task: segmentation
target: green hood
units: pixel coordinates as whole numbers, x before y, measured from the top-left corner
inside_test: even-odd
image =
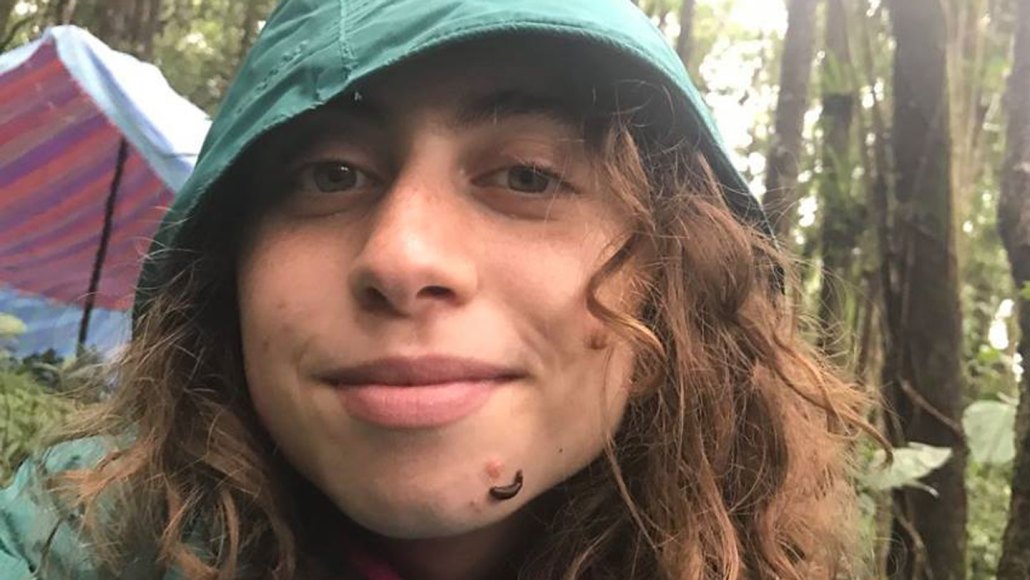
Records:
[[[191,178],[183,187],[158,232],[142,272],[136,306],[137,315],[149,294],[168,279],[156,250],[177,247],[177,234],[193,217],[199,201],[218,193],[213,185],[252,143],[270,130],[337,97],[364,78],[428,50],[469,40],[505,35],[547,35],[581,42],[596,49],[600,62],[611,63],[612,82],[640,80],[661,85],[672,98],[663,100],[661,119],[677,143],[688,139],[703,151],[726,190],[728,204],[742,220],[769,234],[768,224],[756,200],[749,194],[747,185],[731,163],[712,118],[679,59],[657,28],[628,0],[284,0],[274,12],[241,69],[215,119]]]

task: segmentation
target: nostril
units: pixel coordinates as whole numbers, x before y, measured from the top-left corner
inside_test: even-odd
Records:
[[[424,297],[433,298],[444,298],[448,297],[452,294],[451,290],[443,286],[427,286],[418,293]]]
[[[389,304],[389,300],[385,294],[377,288],[371,286],[365,288],[362,293],[365,305],[372,307],[381,307]]]

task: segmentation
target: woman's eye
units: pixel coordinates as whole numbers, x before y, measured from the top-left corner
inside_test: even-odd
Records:
[[[512,190],[520,193],[533,194],[539,194],[554,193],[564,186],[562,180],[550,171],[537,167],[526,165],[518,165],[496,172],[489,180],[490,184]]]
[[[366,187],[372,182],[372,178],[364,172],[346,163],[337,161],[325,161],[310,164],[302,168],[300,178],[302,189],[317,191],[323,193],[332,193],[343,192]]]

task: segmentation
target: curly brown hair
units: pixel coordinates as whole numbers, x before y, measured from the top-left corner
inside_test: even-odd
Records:
[[[609,122],[596,137],[599,182],[607,183],[636,226],[613,257],[592,279],[588,304],[592,312],[636,348],[635,391],[622,424],[603,456],[557,489],[558,507],[517,571],[524,579],[816,579],[855,574],[849,554],[854,539],[855,493],[849,471],[857,435],[874,432],[864,418],[871,399],[823,361],[800,335],[790,292],[790,267],[774,243],[733,215],[707,163],[690,146],[655,147],[624,122]],[[235,259],[252,216],[234,214],[230,195],[212,196],[184,227],[181,248],[167,251],[168,283],[155,290],[134,330],[134,338],[114,368],[118,388],[108,401],[88,409],[58,437],[63,440],[102,435],[112,450],[93,468],[59,474],[51,484],[66,506],[83,514],[81,530],[97,548],[97,564],[116,571],[136,553],[155,553],[163,567],[180,569],[188,578],[316,578],[328,574],[314,514],[325,500],[281,458],[255,415],[244,381],[235,293]],[[632,313],[610,308],[596,298],[605,281],[631,264],[641,271],[635,279],[645,307]]]

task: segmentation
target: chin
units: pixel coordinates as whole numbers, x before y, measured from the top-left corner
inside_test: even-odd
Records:
[[[528,502],[520,497],[504,502],[498,502],[486,497],[466,501],[453,501],[437,502],[415,501],[403,502],[386,499],[364,502],[356,506],[340,505],[341,510],[353,521],[368,530],[387,538],[412,540],[451,537],[457,536],[485,528],[505,520]]]

